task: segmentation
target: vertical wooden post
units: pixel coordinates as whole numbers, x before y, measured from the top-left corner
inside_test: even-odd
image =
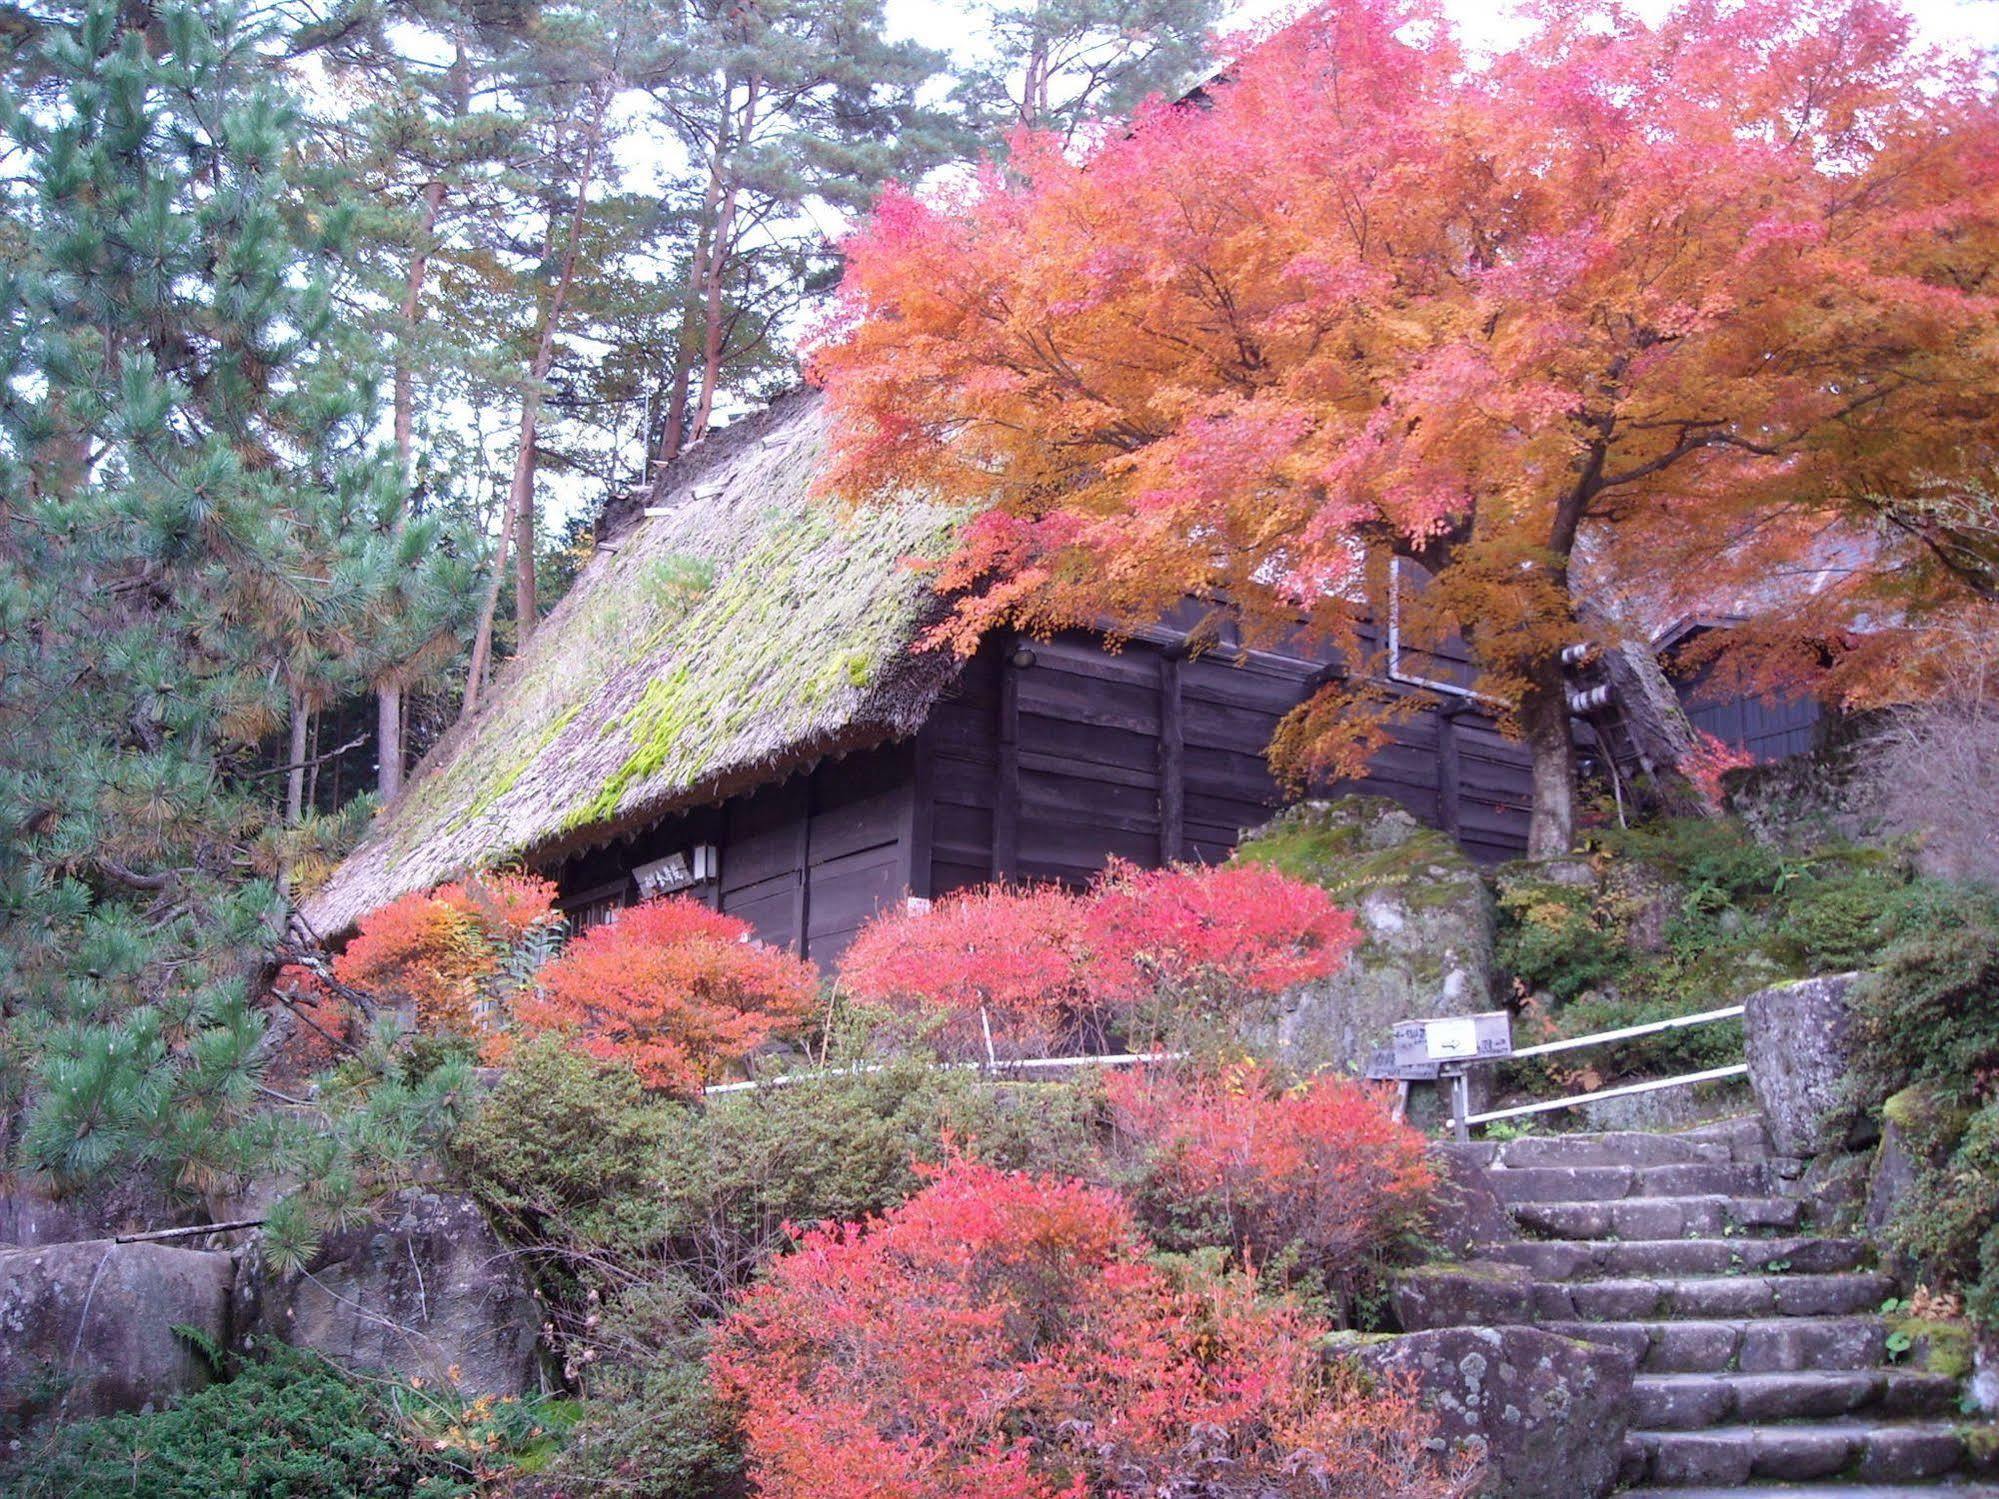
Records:
[[[1159,658],[1159,710],[1160,732],[1158,753],[1160,837],[1158,854],[1163,865],[1183,858],[1185,851],[1185,804],[1184,737],[1181,680],[1181,651],[1171,646]]]
[[[1461,778],[1459,748],[1454,721],[1464,710],[1462,704],[1447,700],[1437,708],[1437,782],[1438,816],[1440,828],[1455,840],[1461,837]]]
[[[1021,668],[1014,665],[1012,658],[1019,643],[1019,636],[1011,636],[1001,641],[996,732],[996,765],[990,874],[995,882],[1014,878],[1018,862],[1018,820],[1020,796],[1018,753],[1018,679]]]
[[[794,948],[800,958],[810,957],[807,934],[810,911],[810,832],[813,806],[812,787],[817,770],[808,770],[801,779],[795,851],[796,877],[792,912],[795,929]]]
[[[935,800],[933,789],[934,754],[928,735],[920,731],[911,742],[913,765],[907,789],[908,799],[901,842],[902,873],[901,884],[909,896],[927,899],[933,894],[933,857],[932,852]]]

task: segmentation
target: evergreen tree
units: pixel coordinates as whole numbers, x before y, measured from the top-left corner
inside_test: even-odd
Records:
[[[1096,120],[1126,118],[1151,94],[1176,95],[1197,81],[1211,59],[1210,38],[1223,13],[1219,0],[993,0],[981,7],[989,50],[963,71],[953,94],[970,127],[989,142],[1017,128],[1052,131],[1071,141]]]
[[[358,683],[380,645],[370,635],[378,601],[437,539],[396,523],[401,490],[391,455],[378,449],[372,381],[335,321],[335,290],[351,204],[297,190],[297,115],[268,63],[274,37],[235,5],[85,2],[39,40],[40,95],[0,105],[0,131],[18,164],[0,296],[0,831],[0,1014],[11,1071],[3,1082],[25,1106],[21,1161],[69,1177],[143,1163],[189,1187],[228,1161],[232,1125],[255,1100],[264,1030],[251,998],[282,916],[278,785],[259,750],[307,705]]]
[[[731,387],[750,395],[766,394],[775,372],[791,379],[790,326],[812,298],[830,288],[838,263],[825,231],[830,216],[865,209],[884,181],[916,175],[950,154],[956,140],[942,114],[922,103],[922,92],[946,64],[943,55],[885,37],[881,0],[775,0],[747,8],[730,0],[697,0],[669,8],[663,57],[645,85],[659,121],[678,143],[689,170],[667,193],[662,211],[678,225],[685,256],[680,303],[651,398],[647,450],[654,472],[702,434]]]

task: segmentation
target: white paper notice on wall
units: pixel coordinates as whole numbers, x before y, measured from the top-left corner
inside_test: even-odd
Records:
[[[1451,1060],[1475,1057],[1479,1054],[1477,1029],[1473,1018],[1468,1016],[1429,1020],[1425,1025],[1425,1040],[1428,1057],[1433,1060]]]

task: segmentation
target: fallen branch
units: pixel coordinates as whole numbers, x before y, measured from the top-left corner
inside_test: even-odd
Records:
[[[266,1221],[263,1217],[127,1234],[113,1235],[114,1243],[152,1242],[261,1227]]]

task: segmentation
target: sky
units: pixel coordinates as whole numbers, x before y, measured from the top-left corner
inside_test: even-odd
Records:
[[[977,30],[977,0],[886,0],[885,9],[892,34],[947,51],[962,50]],[[1999,0],[1903,0],[1904,6],[1914,14],[1925,37],[1938,44],[1968,44],[1990,50],[1999,48]],[[1444,0],[1444,5],[1468,43],[1481,50],[1501,48],[1522,31],[1514,6],[1489,0]],[[1297,9],[1296,0],[1246,0],[1232,13],[1232,25],[1249,25]],[[1670,8],[1669,0],[1632,0],[1639,14],[1653,18]]]

